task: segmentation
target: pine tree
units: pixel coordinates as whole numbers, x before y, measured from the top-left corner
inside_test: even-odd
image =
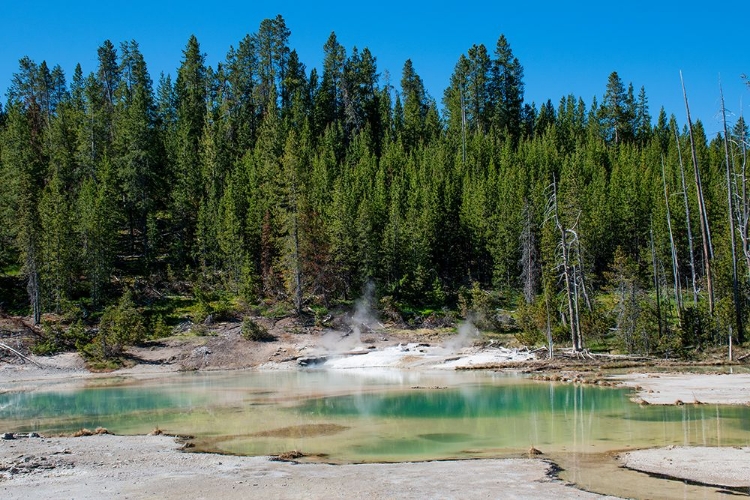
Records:
[[[117,89],[121,79],[120,74],[120,69],[117,60],[117,52],[114,46],[110,40],[106,40],[98,49],[98,66],[96,76],[101,93],[101,97],[103,104],[101,111],[103,124],[107,145],[113,141],[114,137],[113,117],[117,96]]]
[[[495,128],[500,132],[507,131],[515,144],[521,136],[522,113],[524,96],[523,67],[517,57],[515,57],[505,36],[501,34],[496,45],[491,91],[496,96],[495,113]]]
[[[320,86],[316,91],[315,98],[315,120],[316,130],[318,134],[322,133],[328,126],[343,119],[343,89],[344,67],[346,60],[346,53],[344,48],[338,41],[333,31],[324,45],[323,71]]]
[[[648,102],[644,87],[641,87],[635,106],[634,125],[635,138],[637,142],[641,147],[645,147],[651,138],[652,132],[652,128],[651,123],[652,119],[649,113]]]
[[[113,161],[121,194],[123,212],[127,221],[129,238],[129,254],[140,256],[146,264],[151,258],[151,244],[149,240],[149,225],[153,224],[154,217],[156,180],[161,174],[159,167],[156,145],[155,104],[151,79],[147,71],[146,64],[136,42],[132,41],[121,44],[121,60],[119,70],[121,78],[116,90],[117,98],[114,121]]]
[[[286,76],[290,53],[288,45],[288,40],[291,33],[281,15],[277,15],[274,19],[264,19],[261,23],[255,39],[255,45],[257,52],[258,72],[258,84],[256,88],[257,101],[261,107],[261,116],[271,111],[271,99],[273,99],[273,107],[278,106],[277,99],[284,96],[282,86]]]
[[[417,147],[426,137],[427,130],[427,120],[428,112],[430,107],[428,97],[422,80],[415,71],[411,60],[409,58],[404,64],[401,82],[403,101],[403,121],[402,140],[405,148],[410,151]]]
[[[632,83],[627,92],[616,70],[609,75],[600,113],[604,135],[604,139],[608,142],[614,143],[615,145],[632,140],[634,131],[633,129],[634,113],[634,103]]]
[[[46,64],[37,65],[26,56],[19,63],[19,70],[14,76],[8,95],[8,104],[2,152],[2,163],[7,196],[5,200],[9,207],[6,213],[12,217],[12,234],[20,259],[22,274],[25,280],[33,322],[39,324],[42,312],[42,285],[40,277],[42,262],[41,236],[42,232],[38,204],[48,162],[45,146],[47,130],[57,104],[52,88],[53,82]]]
[[[225,106],[227,115],[227,131],[234,158],[240,157],[253,146],[261,117],[261,105],[257,102],[256,87],[258,83],[258,57],[255,37],[247,35],[240,41],[237,49],[231,48],[227,55],[225,64],[228,88],[225,97]]]
[[[114,179],[109,162],[104,160],[96,175],[83,180],[77,201],[78,220],[75,226],[81,246],[81,256],[84,271],[93,305],[97,307],[103,304],[107,296],[116,256],[115,235],[120,222]]]
[[[540,275],[539,259],[537,245],[537,238],[534,225],[533,208],[526,199],[523,208],[523,227],[520,238],[521,254],[520,266],[522,270],[521,277],[522,287],[524,298],[527,304],[531,304],[536,297]]]
[[[66,97],[62,96],[46,134],[45,147],[49,161],[46,184],[42,190],[39,202],[39,213],[41,226],[40,247],[40,275],[45,308],[60,312],[73,295],[75,282],[80,271],[76,240],[74,230],[75,212],[73,204],[77,190],[76,137],[79,115],[74,103]]]
[[[2,151],[3,183],[6,196],[3,201],[7,203],[6,216],[10,216],[12,221],[5,221],[11,229],[15,247],[20,259],[22,274],[25,280],[33,322],[38,325],[42,315],[40,272],[40,236],[41,230],[37,204],[42,183],[44,160],[41,156],[41,130],[36,130],[32,119],[39,112],[34,110],[35,103],[27,101],[32,107],[25,111],[19,98],[13,97],[9,102],[7,119]]]
[[[202,191],[200,163],[200,144],[206,116],[207,76],[205,64],[205,57],[201,52],[196,36],[191,36],[183,53],[183,60],[178,72],[175,88],[176,111],[177,110],[174,168],[172,175],[175,181],[172,193],[173,211],[173,221],[177,235],[174,241],[175,246],[172,252],[177,264],[183,265],[191,261],[194,247],[197,221]]]

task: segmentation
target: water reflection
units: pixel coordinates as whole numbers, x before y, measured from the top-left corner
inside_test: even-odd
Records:
[[[0,431],[70,432],[85,427],[103,426],[116,433],[147,433],[157,426],[171,433],[196,435],[198,448],[241,454],[275,454],[294,449],[325,456],[332,461],[376,461],[519,455],[533,445],[547,453],[600,453],[612,450],[675,444],[700,445],[750,445],[750,408],[705,405],[672,407],[639,406],[629,401],[628,390],[536,382],[522,377],[480,373],[428,373],[381,370],[319,371],[293,372],[192,373],[151,381],[116,380],[114,384],[100,383],[75,390],[44,391],[0,394]]]

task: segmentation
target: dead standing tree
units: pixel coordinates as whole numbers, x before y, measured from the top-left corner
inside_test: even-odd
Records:
[[[745,135],[745,128],[741,126],[738,130],[739,134],[732,138],[739,150],[737,154],[741,155],[740,166],[737,170],[734,177],[734,190],[736,201],[735,210],[739,235],[747,269],[750,274],[750,202],[747,181],[747,151],[749,143],[748,139]],[[734,158],[735,152],[732,153]]]
[[[675,124],[674,132],[679,162],[683,201],[684,203],[685,216],[689,250],[689,259],[691,274],[691,283],[693,298],[693,306],[697,305],[698,301],[698,291],[696,283],[696,271],[694,247],[692,234],[690,208],[688,197],[687,186],[685,178],[684,165],[682,157],[679,134]]]
[[[549,197],[545,220],[551,220],[561,235],[557,248],[556,267],[560,280],[563,284],[567,308],[567,316],[573,349],[577,353],[583,350],[583,342],[580,325],[580,317],[579,298],[582,293],[588,302],[588,297],[585,291],[580,259],[581,253],[577,230],[578,216],[571,227],[566,227],[560,217],[558,203],[556,182],[554,179]]]
[[[675,304],[677,309],[678,321],[681,322],[683,309],[682,298],[682,294],[680,286],[679,266],[671,221],[671,214],[667,187],[664,160],[662,156],[661,163],[661,167],[664,195],[666,211],[666,218],[670,243],[671,260],[674,285]]]
[[[709,305],[709,312],[712,317],[714,314],[714,295],[711,262],[713,258],[713,250],[711,242],[711,237],[706,210],[698,161],[689,106],[682,73],[680,72],[684,100],[686,108],[687,120],[696,188],[702,240],[704,261],[704,269]]]
[[[742,315],[742,307],[739,290],[737,262],[737,255],[735,234],[732,185],[731,178],[731,168],[729,149],[729,142],[726,118],[726,111],[724,101],[723,90],[720,84],[721,107],[723,122],[725,162],[726,172],[727,196],[730,237],[731,245],[733,298],[735,309],[735,325],[737,333],[737,339],[740,344],[744,341],[744,331]]]
[[[520,263],[522,271],[521,274],[521,280],[523,284],[523,292],[526,303],[531,304],[536,296],[540,276],[539,257],[533,218],[533,210],[528,200],[525,200],[523,210],[523,227],[520,239],[521,258]]]

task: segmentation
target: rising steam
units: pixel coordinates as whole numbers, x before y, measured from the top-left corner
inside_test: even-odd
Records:
[[[375,286],[372,282],[368,282],[364,287],[362,296],[355,301],[353,312],[344,319],[344,323],[346,330],[342,336],[340,332],[330,332],[323,337],[322,344],[328,352],[340,352],[361,347],[363,334],[370,333],[382,327],[379,322],[373,306],[375,293]]]
[[[370,332],[380,327],[380,325],[375,314],[373,307],[375,287],[374,283],[369,282],[364,286],[363,294],[355,303],[354,314],[349,318],[348,325],[350,329],[350,335],[358,346],[361,342],[361,336],[363,332]]]
[[[443,347],[447,350],[454,353],[458,352],[460,349],[471,346],[475,339],[479,338],[480,332],[474,324],[471,316],[459,324],[457,335],[451,338],[444,343]]]

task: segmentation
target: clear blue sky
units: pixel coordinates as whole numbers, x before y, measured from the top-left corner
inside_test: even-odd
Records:
[[[347,1],[285,1],[164,2],[135,0],[110,3],[88,0],[73,2],[7,2],[0,9],[3,20],[0,29],[0,93],[5,94],[21,57],[27,55],[37,62],[60,64],[69,79],[78,61],[86,73],[95,70],[97,49],[106,38],[119,47],[121,41],[136,39],[155,83],[161,71],[174,74],[189,36],[195,33],[210,65],[215,66],[245,34],[256,32],[261,20],[281,13],[292,33],[290,43],[308,68],[321,67],[322,47],[332,30],[347,49],[368,47],[376,57],[380,74],[390,73],[393,84],[399,82],[404,61],[409,58],[439,105],[458,57],[474,44],[485,44],[491,52],[500,34],[505,34],[525,70],[526,101],[539,104],[551,98],[556,107],[561,97],[572,93],[590,104],[594,95],[601,101],[608,75],[616,70],[626,84],[632,82],[636,91],[645,86],[653,117],[662,106],[682,124],[686,123],[678,71],[683,70],[693,116],[702,120],[710,137],[720,130],[718,81],[721,76],[732,123],[741,112],[750,116],[750,92],[739,77],[750,72],[750,5],[747,1],[703,2],[687,1],[575,2],[545,1],[483,2]]]

